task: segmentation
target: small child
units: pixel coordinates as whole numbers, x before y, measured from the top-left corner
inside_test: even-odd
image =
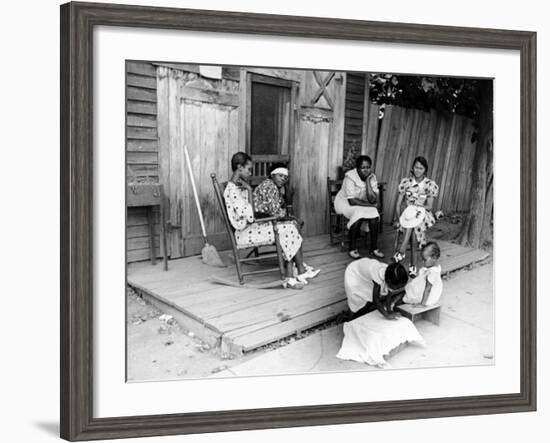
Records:
[[[407,270],[399,263],[386,264],[374,259],[364,258],[352,262],[347,266],[344,278],[345,290],[349,307],[354,314],[352,318],[356,318],[370,311],[373,303],[376,308],[385,318],[390,319],[396,318],[396,313],[391,309],[392,296],[403,290],[408,280]],[[384,305],[381,300],[381,296],[385,296],[386,304]]]
[[[436,242],[431,241],[422,247],[421,254],[424,265],[419,271],[417,277],[409,281],[405,287],[405,294],[403,298],[404,303],[426,306],[431,306],[437,304],[441,296],[442,291],[441,267],[437,262],[440,256],[440,249]]]

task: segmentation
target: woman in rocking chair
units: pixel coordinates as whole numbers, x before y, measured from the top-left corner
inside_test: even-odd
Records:
[[[254,216],[254,210],[251,203],[253,191],[247,180],[251,175],[252,165],[252,158],[247,154],[239,151],[231,158],[232,175],[224,192],[224,197],[230,222],[235,229],[235,238],[239,246],[254,245],[254,246],[275,244],[275,233],[272,223],[262,223],[261,219],[256,220]],[[293,222],[286,221],[282,218],[274,224],[279,236],[283,258],[287,264],[287,277],[284,283],[284,287],[301,289],[314,275],[304,267],[302,249],[302,238],[296,226]],[[297,275],[293,276],[293,261],[297,268]]]

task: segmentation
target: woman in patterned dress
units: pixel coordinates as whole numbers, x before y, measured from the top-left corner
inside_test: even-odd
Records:
[[[398,226],[405,234],[403,240],[394,257],[395,261],[400,261],[405,257],[407,245],[413,230],[414,229],[419,248],[423,247],[427,242],[426,237],[426,229],[435,224],[435,218],[432,212],[433,203],[439,192],[439,187],[434,181],[426,177],[428,170],[428,165],[427,160],[423,157],[419,156],[414,159],[411,171],[411,175],[402,179],[398,187],[398,196],[394,216],[394,225]],[[423,220],[417,227],[405,229],[399,226],[398,219],[403,201],[405,202],[407,206],[412,205],[420,206],[425,208],[425,215]]]
[[[285,185],[288,181],[288,170],[285,165],[276,163],[271,166],[269,173],[269,177],[257,186],[253,193],[253,200],[256,219],[261,220],[262,217],[279,217],[282,219],[277,222],[277,227],[282,250],[291,249],[293,244],[298,243],[301,245],[303,240],[299,231],[303,223],[299,220],[289,215],[286,207],[286,203],[283,194]],[[306,281],[317,276],[320,270],[307,265],[303,261],[303,257],[302,248],[300,247],[292,259],[287,259],[287,272],[289,276],[295,274],[300,281]],[[301,262],[305,271],[301,271],[299,264]],[[296,269],[295,271],[291,261],[295,263]]]
[[[273,223],[269,222],[263,223],[255,218],[252,203],[252,189],[246,180],[251,176],[252,160],[246,153],[239,152],[232,156],[231,165],[233,173],[224,191],[224,197],[229,219],[235,231],[235,236],[238,248],[243,248],[275,244],[275,235]],[[293,236],[293,240],[285,243],[281,242],[282,255],[286,262],[295,261],[300,275],[295,278],[291,274],[287,274],[284,287],[301,288],[308,281],[302,276],[306,271],[303,264],[301,249],[302,237],[298,234]],[[280,237],[287,229],[280,223],[276,221],[275,226]]]

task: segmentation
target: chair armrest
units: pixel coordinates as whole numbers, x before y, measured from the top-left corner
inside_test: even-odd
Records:
[[[282,219],[284,217],[275,216],[274,217],[270,217],[264,218],[255,219],[255,222],[259,223],[266,222],[277,221]]]

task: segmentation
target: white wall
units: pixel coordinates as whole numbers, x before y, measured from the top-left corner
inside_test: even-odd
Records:
[[[58,181],[59,13],[57,0],[8,2],[2,9],[2,78],[3,92],[0,108],[3,138],[0,180],[3,205],[0,219],[1,281],[0,329],[1,333],[0,395],[3,415],[2,441],[31,442],[54,441],[57,437],[59,403],[58,398],[58,287]],[[550,118],[548,102],[548,83],[541,81],[550,61],[550,31],[547,27],[550,16],[541,2],[526,0],[519,2],[481,2],[477,0],[463,0],[443,5],[441,1],[408,2],[401,0],[380,3],[345,0],[325,2],[282,0],[275,2],[261,2],[249,0],[124,1],[117,3],[144,4],[211,9],[393,21],[530,30],[538,31],[538,73],[539,169],[550,161],[550,137],[543,127]],[[176,437],[153,438],[146,441],[172,442],[341,441],[356,439],[363,441],[460,442],[487,439],[502,442],[516,441],[547,428],[550,420],[548,382],[544,374],[548,373],[550,353],[546,338],[550,330],[542,318],[549,310],[545,297],[550,285],[539,278],[538,352],[539,368],[539,409],[537,413],[395,422]],[[540,228],[549,222],[550,202],[541,195],[549,188],[550,177],[539,172],[539,277],[550,263],[550,259],[542,251],[549,251],[548,234]],[[34,112],[37,108],[46,108],[46,112]],[[534,437],[533,441],[541,441],[543,437]]]

